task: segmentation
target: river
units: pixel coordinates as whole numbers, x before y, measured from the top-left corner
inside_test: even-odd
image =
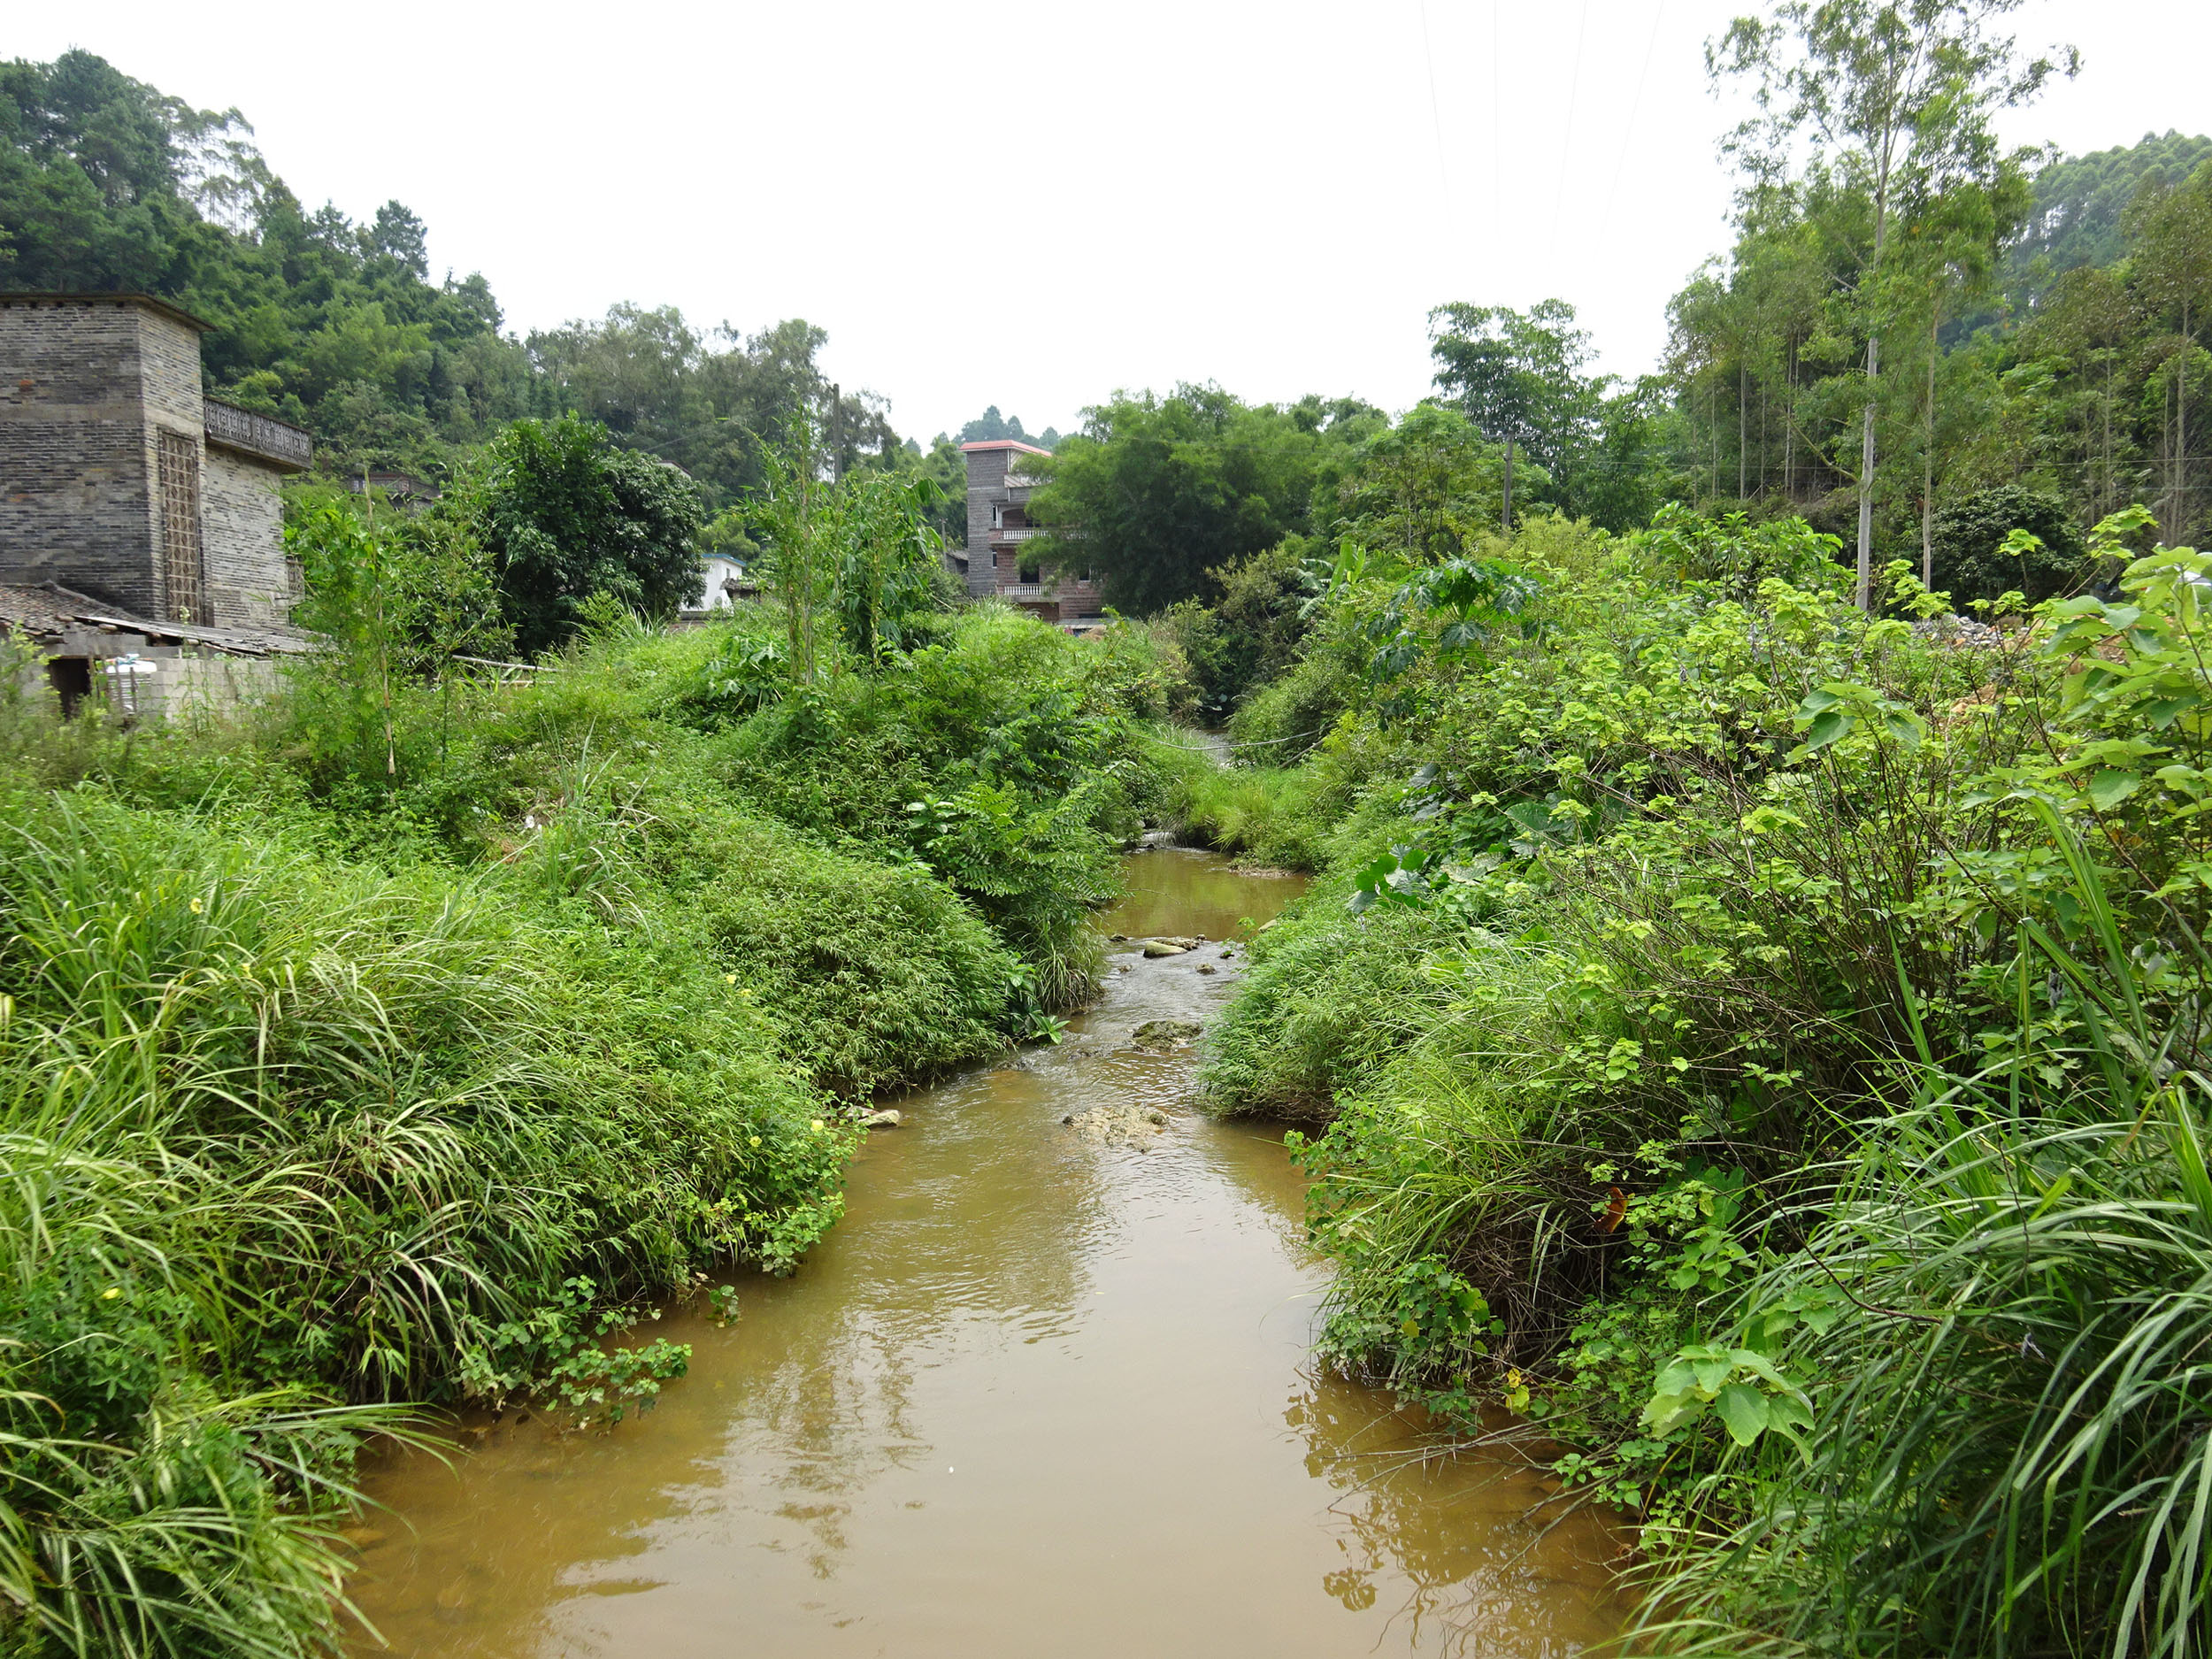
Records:
[[[1592,1514],[1555,1520],[1532,1471],[1483,1454],[1441,1456],[1386,1394],[1316,1372],[1308,1356],[1326,1269],[1302,1248],[1302,1179],[1269,1125],[1210,1123],[1187,1111],[1192,1056],[1129,1048],[1141,1022],[1211,1018],[1243,962],[1217,945],[1156,961],[1118,944],[1103,998],[1053,1047],[901,1099],[902,1127],[875,1132],[849,1171],[848,1216],[789,1279],[740,1278],[740,1318],[725,1328],[680,1309],[649,1330],[695,1345],[692,1367],[649,1413],[605,1432],[564,1433],[510,1414],[446,1463],[410,1454],[374,1471],[353,1596],[397,1654],[428,1659],[1032,1659],[1180,1655],[1571,1655],[1610,1635],[1622,1617],[1607,1563],[1619,1540]],[[1274,915],[1299,889],[1294,879],[1238,872],[1211,856],[1171,849],[1132,856],[1113,933],[1229,937]],[[1061,1119],[1097,1105],[1158,1106],[1170,1121],[1141,1145],[1089,1142]]]

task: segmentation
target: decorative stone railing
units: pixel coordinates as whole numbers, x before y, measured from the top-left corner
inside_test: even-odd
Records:
[[[204,399],[204,424],[206,441],[288,468],[305,469],[313,464],[312,435],[300,427],[211,399]]]

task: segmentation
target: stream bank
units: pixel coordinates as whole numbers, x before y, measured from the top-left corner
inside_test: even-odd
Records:
[[[1223,940],[1270,918],[1300,889],[1295,879],[1237,872],[1212,855],[1165,849],[1131,856],[1104,998],[1048,1048],[899,1100],[901,1126],[875,1133],[849,1171],[848,1217],[788,1279],[744,1279],[733,1325],[678,1310],[653,1331],[694,1345],[692,1369],[649,1416],[605,1434],[557,1434],[539,1422],[503,1424],[449,1469],[425,1456],[398,1459],[371,1484],[389,1510],[366,1534],[354,1595],[398,1654],[457,1659],[562,1655],[982,1655],[1571,1654],[1617,1628],[1609,1563],[1617,1540],[1592,1516],[1548,1529],[1532,1473],[1479,1455],[1422,1461],[1420,1427],[1377,1391],[1313,1372],[1308,1355],[1325,1271],[1302,1248],[1302,1183],[1271,1128],[1209,1122],[1189,1112],[1190,1046],[1131,1040],[1142,1025],[1211,1019],[1243,963],[1215,948],[1147,959],[1141,941],[1165,934]],[[1086,1138],[1063,1120],[1104,1109],[1143,1118],[1150,1139]]]

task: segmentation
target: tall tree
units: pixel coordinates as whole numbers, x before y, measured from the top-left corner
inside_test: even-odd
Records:
[[[2198,360],[2207,356],[2195,340],[2212,303],[2212,161],[2206,162],[2178,188],[2157,180],[2147,182],[2129,216],[2136,246],[2135,272],[2142,295],[2159,320],[2174,330],[2154,347],[2161,367],[2162,408],[2168,431],[2166,506],[2162,517],[2164,539],[2178,544],[2192,523],[2188,434],[2191,396],[2208,383]]]
[[[641,614],[666,616],[695,594],[701,568],[696,541],[704,521],[700,493],[691,480],[673,465],[616,447],[604,428],[572,415],[548,422],[518,420],[487,447],[459,488],[440,503],[440,511],[471,525],[498,579],[502,616],[514,627],[516,648],[532,656],[558,645],[576,628],[586,600],[604,593]]]
[[[1860,326],[1864,334],[1865,389],[1862,402],[1856,555],[1858,602],[1871,604],[1873,526],[1877,478],[1877,409],[1887,289],[1886,263],[1899,203],[1909,196],[1939,196],[1946,180],[1987,179],[1995,169],[2021,163],[2003,154],[1992,129],[1993,113],[2032,99],[2055,72],[2073,73],[2073,54],[2023,60],[2012,37],[1993,31],[2020,0],[1782,0],[1768,18],[1739,18],[1707,49],[1709,73],[1717,81],[1740,77],[1753,85],[1756,108],[1723,142],[1755,185],[1771,185],[1800,157],[1838,170],[1863,193],[1870,208],[1870,242],[1860,281]]]
[[[1575,326],[1575,310],[1563,301],[1548,298],[1525,311],[1454,302],[1431,311],[1430,325],[1436,386],[1455,401],[1484,435],[1505,448],[1501,516],[1509,530],[1512,520],[1513,463],[1517,449],[1549,472],[1562,472],[1589,438],[1603,388],[1582,374],[1590,352],[1587,334]]]
[[[1048,530],[1035,550],[1056,568],[1094,571],[1109,603],[1143,615],[1215,591],[1214,572],[1309,528],[1309,507],[1324,454],[1364,411],[1364,405],[1324,406],[1317,398],[1288,407],[1248,404],[1217,387],[1184,385],[1168,396],[1125,394],[1085,411],[1086,426],[1039,466],[1049,480],[1030,501],[1030,518]]]
[[[1457,411],[1425,402],[1359,446],[1343,476],[1330,482],[1325,495],[1317,493],[1314,531],[1417,568],[1462,556],[1498,518],[1502,494],[1502,451]]]

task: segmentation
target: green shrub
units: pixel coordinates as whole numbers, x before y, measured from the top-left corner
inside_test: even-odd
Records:
[[[1307,899],[1260,935],[1253,949],[1251,968],[1234,1001],[1210,1033],[1202,1082],[1210,1110],[1311,1121],[1333,1116],[1337,1100],[1430,1024],[1435,1014],[1435,994],[1423,970],[1440,938],[1431,918],[1409,910],[1356,917],[1344,910],[1341,897],[1333,893]]]
[[[688,901],[709,949],[748,994],[775,1010],[784,1053],[828,1087],[857,1095],[926,1078],[999,1050],[1006,1041],[1020,983],[1018,961],[974,911],[925,868],[870,861],[835,854],[774,823],[689,810],[680,820],[672,804],[660,811],[656,858],[689,870],[696,884]]]
[[[2183,1652],[2205,1619],[2202,1336],[2206,1221],[2204,1041],[2208,688],[2200,663],[2207,557],[2178,549],[2133,564],[2124,603],[2067,600],[1997,653],[1948,648],[1850,609],[1825,574],[1801,588],[1772,573],[1818,563],[1803,526],[1709,526],[1686,580],[1678,522],[1626,546],[1588,538],[1511,549],[1536,590],[1508,627],[1409,611],[1310,773],[1350,816],[1323,840],[1330,881],[1271,938],[1216,1033],[1208,1079],[1224,1104],[1290,1102],[1329,1126],[1307,1144],[1312,1236],[1336,1260],[1323,1355],[1469,1423],[1498,1402],[1529,1413],[1571,1487],[1636,1512],[1652,1564],[1643,1643],[1658,1651],[1897,1653]],[[2147,520],[2131,512],[2101,526],[2092,551],[2111,557]],[[1909,618],[1936,604],[1897,566],[1892,603]]]
[[[1318,641],[1310,638],[1304,651],[1284,674],[1251,692],[1230,720],[1229,733],[1243,751],[1268,764],[1291,764],[1318,745],[1362,693],[1356,648],[1347,640]]]
[[[2012,484],[1977,491],[1937,511],[1931,527],[1936,587],[1949,591],[1955,603],[1963,611],[1976,600],[1994,601],[2009,590],[2022,593],[2030,605],[2073,591],[2086,581],[2090,572],[2082,526],[2066,503],[2056,496]],[[2015,530],[2027,531],[2039,545],[2021,553],[2006,553],[2007,537]]]

